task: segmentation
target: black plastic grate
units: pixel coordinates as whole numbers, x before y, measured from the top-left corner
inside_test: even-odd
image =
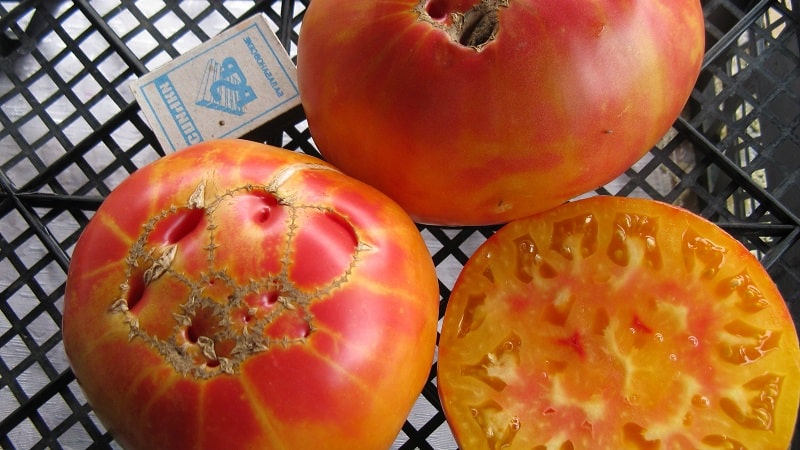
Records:
[[[58,1],[32,0],[17,2],[0,1],[0,305],[0,447],[7,449],[119,448],[94,417],[65,361],[59,328],[65,281],[71,252],[82,229],[105,196],[130,173],[164,154],[134,101],[127,84],[256,12],[265,13],[290,55],[295,56],[298,33],[309,0],[244,1],[236,0],[156,2],[97,0]],[[688,207],[723,226],[757,254],[781,290],[797,323],[800,319],[800,33],[800,11],[795,0],[703,0],[707,34],[707,51],[702,74],[682,116],[658,146],[614,182],[597,190],[601,193],[652,198]],[[443,310],[458,273],[469,256],[496,228],[444,228],[420,226],[438,270]],[[434,364],[429,380],[393,448],[455,449],[436,392]],[[318,156],[300,109],[295,110],[274,121],[269,143]]]

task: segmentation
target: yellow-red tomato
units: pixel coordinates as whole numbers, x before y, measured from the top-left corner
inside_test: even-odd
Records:
[[[312,137],[325,158],[345,172],[378,188],[398,202],[418,222],[454,225],[502,223],[545,210],[614,179],[654,146],[677,118],[696,81],[704,51],[704,18],[699,0],[350,0],[314,0],[305,13],[298,45],[298,82]]]
[[[462,449],[735,449],[784,450],[789,446],[796,419],[800,389],[800,350],[794,324],[782,297],[762,266],[747,249],[717,226],[685,210],[650,200],[594,196],[507,225],[490,238],[468,261],[450,296],[443,321],[438,358],[438,387],[446,416]]]
[[[85,229],[74,250],[67,282],[63,321],[63,340],[68,359],[93,410],[126,449],[310,449],[386,449],[392,444],[430,372],[435,345],[439,294],[433,263],[415,225],[396,204],[374,189],[341,173],[316,158],[247,141],[224,140],[204,143],[173,153],[132,174],[110,194]]]

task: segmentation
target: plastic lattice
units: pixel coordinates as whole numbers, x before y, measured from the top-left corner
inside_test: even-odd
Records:
[[[18,2],[0,1],[0,268],[0,446],[5,449],[65,449],[118,447],[91,412],[65,360],[59,328],[65,283],[71,252],[83,227],[104,198],[127,175],[164,154],[142,116],[128,86],[131,81],[255,13],[265,13],[284,46],[294,58],[303,15],[309,1],[190,1],[77,0],[73,2],[30,0]],[[708,44],[702,74],[682,117],[648,155],[598,193],[646,197],[682,205],[720,224],[756,253],[782,291],[796,321],[800,320],[800,95],[800,12],[794,0],[704,0]],[[470,255],[495,229],[420,227],[435,261],[440,281],[442,314],[457,275]],[[435,364],[428,381],[393,448],[456,449],[437,398]],[[318,155],[299,108],[273,122],[268,143]]]

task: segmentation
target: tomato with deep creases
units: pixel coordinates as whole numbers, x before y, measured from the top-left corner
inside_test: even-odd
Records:
[[[324,157],[345,172],[371,184],[398,202],[418,222],[449,225],[499,224],[551,208],[612,180],[639,159],[663,137],[680,113],[696,82],[704,52],[704,18],[699,0],[314,0],[305,12],[298,44],[298,86],[312,136]]]
[[[73,252],[67,283],[63,320],[63,340],[68,359],[92,409],[113,435],[126,449],[303,449],[323,446],[329,449],[386,449],[394,441],[430,372],[435,345],[439,298],[435,269],[417,227],[399,206],[371,187],[346,176],[316,158],[247,141],[223,140],[199,144],[169,155],[133,173],[110,193],[84,230]]]
[[[476,251],[455,283],[443,320],[438,357],[438,386],[446,417],[462,449],[717,449],[766,450],[788,448],[794,428],[800,394],[800,350],[795,326],[781,295],[761,264],[744,246],[713,223],[683,209],[650,200],[599,196],[574,202],[504,226]]]

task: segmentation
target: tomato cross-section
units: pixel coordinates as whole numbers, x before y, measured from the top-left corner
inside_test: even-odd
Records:
[[[464,268],[448,301],[441,334],[438,365],[438,385],[446,416],[462,449],[642,449],[787,449],[793,432],[800,394],[800,349],[794,323],[780,294],[760,263],[744,246],[715,225],[687,211],[650,200],[593,196],[505,226],[476,251]]]

